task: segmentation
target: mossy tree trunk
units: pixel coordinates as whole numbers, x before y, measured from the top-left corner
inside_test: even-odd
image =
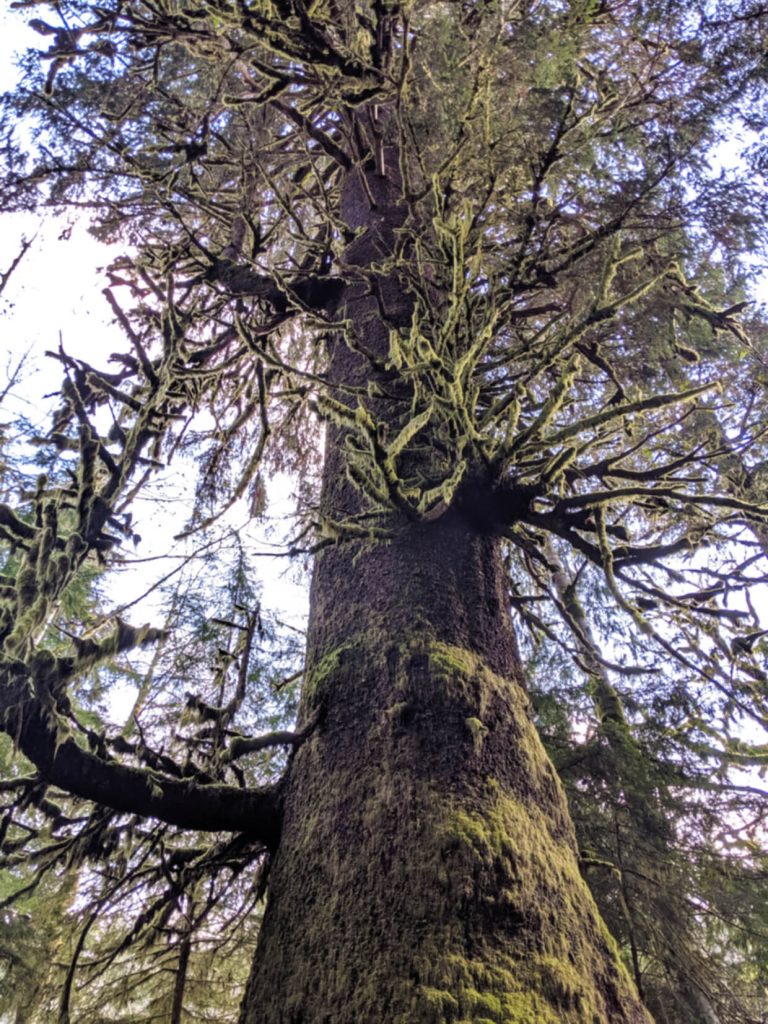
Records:
[[[482,527],[471,492],[434,522],[396,523],[389,541],[327,548],[317,559],[312,588],[307,671],[302,713],[305,718],[321,709],[321,724],[295,754],[287,781],[283,832],[270,878],[269,896],[260,943],[243,1007],[242,1024],[490,1024],[598,1024],[648,1021],[578,870],[575,838],[562,791],[532,724],[507,602],[499,539]],[[393,278],[382,278],[374,291],[353,273],[391,251],[401,217],[396,184],[370,173],[367,190],[351,178],[342,209],[350,226],[364,229],[346,253],[350,280],[341,309],[369,353],[382,357],[387,350],[388,321],[410,318],[409,297]],[[343,431],[330,430],[322,500],[326,517],[338,520],[359,508],[359,498],[345,477]],[[331,378],[347,387],[368,382],[371,360],[338,341],[331,359]]]

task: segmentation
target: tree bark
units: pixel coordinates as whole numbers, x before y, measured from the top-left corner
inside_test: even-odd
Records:
[[[578,869],[575,839],[561,787],[532,724],[507,601],[499,539],[477,530],[464,502],[431,523],[396,521],[389,541],[331,546],[318,557],[312,586],[303,718],[321,711],[321,722],[295,754],[287,780],[282,835],[273,865],[261,938],[241,1014],[241,1024],[490,1024],[594,1024],[648,1021]],[[385,354],[389,327],[381,318],[382,303],[389,319],[409,320],[410,298],[393,277],[383,278],[374,291],[354,278],[354,267],[368,266],[391,251],[401,219],[397,183],[369,173],[367,190],[351,174],[341,205],[346,222],[364,229],[346,253],[351,273],[342,312],[373,355]],[[345,478],[343,432],[329,429],[322,501],[324,513],[339,520],[361,501]],[[330,379],[348,386],[366,382],[372,363],[339,341],[331,356]]]
[[[183,929],[179,946],[179,952],[174,983],[169,1024],[182,1024],[184,1005],[184,1001],[192,944],[192,906],[190,902],[186,921],[183,925]]]

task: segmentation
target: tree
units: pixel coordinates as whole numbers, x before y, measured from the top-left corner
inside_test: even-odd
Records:
[[[162,901],[141,915],[174,914],[180,941],[171,1019],[179,1017],[199,880],[250,860],[261,865],[270,892],[241,1015],[242,1024],[334,1021],[613,1022],[649,1020],[639,993],[663,969],[648,1002],[664,1009],[663,986],[675,991],[681,1020],[719,1020],[721,992],[699,967],[709,912],[718,909],[703,866],[680,892],[685,843],[738,882],[765,873],[756,822],[742,863],[712,842],[696,804],[714,761],[730,799],[737,790],[729,766],[765,763],[765,639],[750,593],[765,580],[764,339],[744,294],[766,218],[759,176],[764,164],[766,10],[759,3],[495,2],[176,2],[63,0],[54,6],[21,0],[50,47],[27,58],[25,84],[6,101],[4,207],[75,206],[92,210],[96,235],[123,245],[105,292],[131,346],[109,371],[58,352],[66,379],[49,442],[66,455],[64,479],[43,475],[17,507],[1,506],[0,530],[9,552],[3,583],[2,724],[31,768],[12,784],[4,822],[16,845],[73,846],[109,864],[142,817],[171,827],[160,844],[139,828],[166,884]],[[114,620],[68,633],[65,651],[50,642],[50,628],[65,589],[94,563],[110,564],[134,529],[127,504],[165,459],[192,449],[200,455],[199,503],[186,532],[206,535],[245,497],[258,512],[264,472],[282,466],[301,474],[301,519],[289,551],[315,558],[298,727],[254,738],[247,728],[248,678],[257,626],[253,608],[232,597],[217,626],[233,636],[214,675],[218,698],[188,697],[200,725],[168,747],[154,721],[137,742],[87,718],[70,690],[85,673],[142,646],[165,644],[167,631]],[[574,655],[578,706],[535,695],[539,721],[579,810],[596,811],[580,829],[581,859],[627,952],[634,985],[579,873],[579,850],[562,788],[535,729],[509,601],[532,632]],[[754,134],[737,169],[714,173],[706,161],[737,125]],[[244,759],[275,746],[291,751],[277,782]],[[95,805],[84,818],[45,804],[48,787]],[[187,832],[236,833],[202,848]],[[34,144],[12,135],[20,114],[35,130]],[[326,430],[320,483],[316,474],[318,425]],[[749,800],[764,821],[764,795],[756,788]],[[657,733],[643,727],[654,710],[663,721]],[[721,901],[725,935],[735,918]]]

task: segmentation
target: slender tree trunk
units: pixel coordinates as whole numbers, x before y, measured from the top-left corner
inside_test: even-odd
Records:
[[[175,976],[169,1024],[181,1024],[184,1010],[184,1001],[192,944],[192,930],[193,906],[190,900],[186,909],[186,920],[184,921]]]
[[[648,1021],[578,870],[575,838],[562,791],[531,722],[504,586],[499,540],[477,531],[460,509],[452,509],[432,523],[396,523],[391,540],[329,548],[318,558],[312,586],[304,717],[322,708],[322,722],[292,761],[286,792],[284,829],[270,878],[270,891],[260,941],[241,1016],[242,1024],[490,1024],[594,1024]],[[395,184],[371,175],[374,210],[357,182],[349,183],[343,213],[350,226],[367,228],[347,253],[350,266],[367,266],[390,250],[400,220]],[[375,295],[352,274],[342,310],[373,355],[386,353],[388,327],[379,318],[383,303],[389,317],[409,317],[409,298],[393,279],[381,279]],[[334,429],[329,434],[322,502],[325,513],[339,519],[359,500],[345,479],[343,436]],[[371,362],[339,341],[331,358],[331,379],[346,385],[364,383],[371,372]]]

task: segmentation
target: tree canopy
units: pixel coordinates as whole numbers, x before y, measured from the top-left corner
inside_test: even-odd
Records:
[[[164,987],[147,959],[147,990],[181,1019],[191,941],[199,971],[244,928],[251,943],[259,879],[279,841],[285,762],[320,723],[319,713],[293,729],[298,684],[286,639],[260,617],[254,567],[231,525],[231,509],[264,514],[265,479],[278,470],[295,475],[298,502],[285,555],[302,559],[335,546],[370,549],[457,510],[480,531],[501,539],[537,724],[568,792],[585,874],[646,1002],[660,1022],[755,1022],[764,1011],[768,925],[763,901],[768,717],[764,596],[768,534],[765,318],[751,291],[763,267],[766,227],[765,153],[768,10],[754,0],[678,3],[614,0],[336,1],[332,0],[62,0],[13,3],[42,38],[3,108],[3,210],[54,208],[88,216],[95,235],[115,247],[104,294],[127,339],[123,352],[85,362],[60,349],[62,397],[34,471],[28,451],[3,457],[0,726],[5,730],[0,918],[19,955],[0,934],[10,984],[37,985],[23,942],[26,910],[58,879],[58,897],[47,900],[51,939],[75,919],[60,986],[61,1020],[67,1018],[77,963],[116,1020],[144,1019],[121,987],[120,958],[141,962],[140,942],[166,943],[174,981]],[[179,529],[193,553],[166,593],[162,622],[137,627],[115,611],[109,583],[137,532],[130,505],[170,461],[197,463],[194,512]],[[339,443],[347,494],[330,515],[319,490],[323,430]],[[137,689],[128,723],[115,727],[99,704],[105,685],[128,679]],[[344,295],[373,297],[387,343],[374,342],[344,310]],[[332,348],[354,355],[354,372],[334,371]],[[85,993],[72,1006],[73,1019],[97,1019]],[[360,195],[375,214],[360,218]]]

